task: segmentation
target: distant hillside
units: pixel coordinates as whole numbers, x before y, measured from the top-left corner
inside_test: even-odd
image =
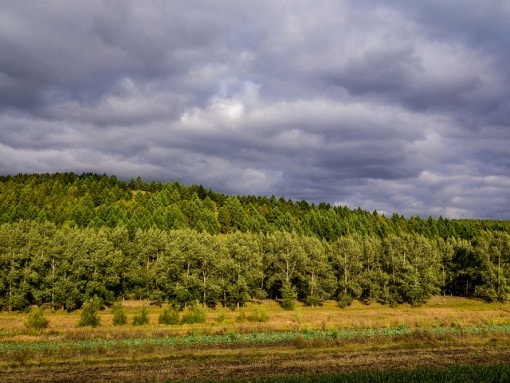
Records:
[[[8,176],[0,176],[0,223],[16,222],[22,219],[27,220],[49,221],[58,225],[66,223],[84,227],[112,227],[123,225],[133,235],[137,229],[158,228],[164,230],[188,228],[213,234],[225,234],[234,232],[267,233],[286,231],[331,241],[348,234],[376,235],[383,238],[389,235],[403,233],[416,233],[428,238],[439,237],[443,238],[454,237],[470,239],[482,231],[499,231],[510,232],[510,221],[439,219],[414,217],[406,218],[397,214],[387,217],[358,208],[354,210],[344,206],[332,206],[326,203],[317,205],[302,201],[294,201],[281,198],[261,196],[228,196],[197,185],[186,186],[177,182],[145,182],[138,178],[125,183],[114,176],[87,174],[62,173],[58,174],[39,174]]]

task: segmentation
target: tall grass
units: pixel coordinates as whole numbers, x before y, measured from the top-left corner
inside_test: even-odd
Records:
[[[45,315],[49,321],[48,328],[35,331],[25,326],[27,313],[0,312],[0,341],[32,341],[43,340],[49,336],[55,339],[83,339],[100,338],[107,335],[113,338],[132,338],[142,336],[150,336],[151,332],[180,334],[197,333],[207,334],[228,333],[301,331],[306,330],[339,331],[366,330],[403,327],[407,329],[452,328],[460,328],[468,326],[479,326],[484,327],[510,324],[510,302],[506,303],[488,304],[468,299],[447,297],[435,297],[427,304],[417,308],[404,305],[394,308],[377,304],[365,305],[355,301],[352,305],[344,309],[339,309],[336,302],[327,302],[322,306],[313,308],[304,306],[297,302],[294,311],[283,310],[275,301],[264,301],[260,304],[250,303],[240,310],[212,309],[201,308],[206,316],[198,315],[203,324],[182,323],[171,328],[162,329],[159,318],[166,308],[151,306],[145,301],[122,301],[122,308],[129,319],[140,313],[142,306],[147,308],[150,325],[132,327],[121,321],[117,322],[118,326],[114,327],[115,312],[113,308],[97,312],[98,323],[95,328],[76,328],[76,324],[80,319],[81,310],[70,313],[60,310],[53,312],[46,310]],[[167,323],[175,323],[174,318]]]
[[[341,330],[335,329],[323,331],[319,330],[288,331],[280,332],[259,332],[237,333],[202,335],[193,335],[158,337],[152,337],[144,336],[136,338],[118,339],[94,339],[72,340],[22,342],[12,342],[0,343],[0,355],[11,351],[23,349],[31,351],[57,350],[61,348],[73,348],[79,350],[94,350],[99,346],[107,348],[136,348],[148,345],[152,347],[175,346],[213,346],[229,344],[262,344],[288,342],[294,342],[297,348],[304,348],[308,344],[325,345],[316,341],[357,340],[386,338],[393,338],[393,341],[399,340],[413,344],[417,342],[446,339],[451,341],[452,336],[460,335],[465,336],[510,333],[510,324],[505,325],[473,326],[443,328],[439,327],[428,329],[412,329],[405,327],[370,329],[357,330],[353,329],[349,330],[345,329]]]

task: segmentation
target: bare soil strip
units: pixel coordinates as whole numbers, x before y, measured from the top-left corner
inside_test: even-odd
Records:
[[[0,381],[5,382],[139,382],[196,381],[202,379],[229,379],[286,375],[299,375],[321,373],[349,372],[358,370],[393,369],[412,369],[420,367],[442,367],[456,365],[510,364],[510,349],[506,347],[451,347],[453,348],[419,349],[349,352],[338,350],[306,350],[297,352],[289,349],[277,352],[273,349],[264,354],[264,349],[250,350],[208,350],[208,355],[201,350],[184,352],[180,355],[176,354],[170,356],[150,359],[105,361],[84,360],[79,362],[45,365],[43,360],[39,365],[33,361],[25,365],[11,366],[0,370]]]

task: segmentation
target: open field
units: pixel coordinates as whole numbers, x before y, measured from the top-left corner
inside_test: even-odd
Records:
[[[234,311],[221,308],[208,311],[206,323],[191,325],[160,325],[157,319],[163,308],[150,306],[145,302],[124,301],[128,322],[144,305],[148,308],[150,323],[143,326],[113,326],[110,309],[100,311],[101,325],[95,328],[88,327],[76,328],[81,313],[44,312],[49,321],[49,327],[40,331],[27,329],[24,324],[27,314],[5,312],[0,314],[0,379],[6,382],[13,381],[153,381],[248,378],[287,375],[321,374],[367,370],[413,369],[426,366],[437,368],[458,365],[493,365],[510,364],[510,304],[488,304],[460,298],[437,297],[421,307],[403,306],[396,308],[374,304],[368,306],[357,302],[345,309],[340,309],[332,302],[316,308],[299,306],[293,311],[282,310],[275,302],[267,301]],[[252,310],[263,310],[269,319],[264,322],[249,322]]]

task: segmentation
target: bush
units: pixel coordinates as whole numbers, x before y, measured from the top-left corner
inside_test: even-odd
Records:
[[[79,324],[78,322],[78,327],[90,326],[95,327],[100,324],[100,319],[98,315],[98,312],[102,305],[103,304],[101,298],[95,297],[83,303]]]
[[[134,315],[132,324],[135,326],[144,325],[149,323],[148,310],[144,307],[139,313]]]
[[[159,290],[155,290],[157,291],[152,291],[149,296],[149,300],[151,301],[151,305],[154,305],[160,307],[162,306],[164,298],[163,293]]]
[[[243,323],[247,321],[247,317],[246,313],[244,310],[244,309],[239,312],[239,316],[236,318],[236,322],[239,323]]]
[[[281,289],[282,300],[281,303],[281,307],[286,310],[293,310],[294,308],[295,301],[297,298],[297,294],[296,290],[290,283],[286,282],[287,283],[284,283]]]
[[[117,326],[124,325],[127,323],[127,317],[123,308],[122,303],[118,302],[113,305],[111,309],[113,314],[113,325]]]
[[[179,315],[178,310],[170,306],[166,306],[163,311],[159,316],[158,321],[160,324],[171,325],[175,325],[179,324]]]
[[[253,322],[260,322],[258,323],[266,322],[270,319],[265,309],[261,306],[254,306],[252,309],[250,314],[248,318],[248,321]]]
[[[226,323],[227,321],[227,320],[226,316],[224,312],[221,312],[218,316],[218,323]]]
[[[204,323],[206,320],[207,316],[206,309],[201,306],[201,305],[197,303],[185,311],[183,317],[181,321],[182,324]]]
[[[347,293],[340,293],[338,296],[338,300],[337,300],[339,308],[345,308],[351,305],[353,301],[353,300],[352,296]]]
[[[44,317],[44,313],[42,308],[38,308],[30,311],[26,320],[25,325],[27,328],[41,330],[39,329],[47,328],[49,323],[49,321]]]

